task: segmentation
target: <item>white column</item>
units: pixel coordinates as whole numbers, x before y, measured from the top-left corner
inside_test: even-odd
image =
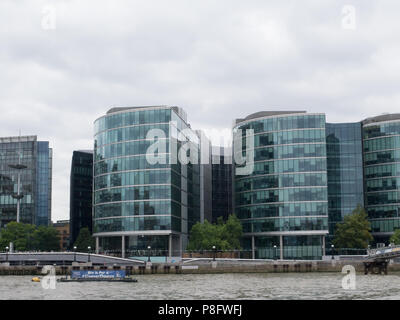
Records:
[[[171,259],[172,255],[172,234],[169,234],[169,243],[168,250],[168,254]]]
[[[182,236],[180,233],[179,238],[179,256],[182,257],[183,255],[183,247],[182,240],[183,242]]]
[[[255,259],[255,238],[256,237],[252,236],[252,259]]]
[[[121,250],[122,252],[122,258],[125,258],[125,236],[122,236]]]
[[[280,260],[283,260],[283,237],[281,234],[280,239]]]
[[[99,237],[95,237],[96,239],[96,254],[99,254]]]
[[[322,255],[324,256],[326,255],[325,244],[325,235],[322,235]]]

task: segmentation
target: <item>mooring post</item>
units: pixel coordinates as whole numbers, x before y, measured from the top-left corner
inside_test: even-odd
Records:
[[[385,262],[384,265],[384,274],[387,275],[388,273],[388,262]]]
[[[368,275],[369,269],[369,264],[364,262],[364,274],[367,275]]]

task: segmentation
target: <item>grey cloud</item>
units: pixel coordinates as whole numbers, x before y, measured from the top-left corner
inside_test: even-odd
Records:
[[[92,149],[93,121],[113,106],[167,104],[178,105],[186,109],[189,120],[194,128],[230,128],[233,120],[264,109],[295,109],[326,113],[328,122],[356,121],[383,112],[398,112],[399,99],[398,84],[400,80],[399,45],[400,25],[398,21],[399,3],[394,0],[382,2],[360,0],[344,1],[340,0],[230,1],[193,0],[149,1],[84,1],[72,0],[44,1],[24,1],[2,0],[0,5],[0,123],[2,136],[17,135],[20,127],[23,134],[38,134],[40,139],[49,139],[54,150],[53,220],[68,217],[69,173],[73,149]],[[344,30],[341,26],[343,5],[352,4],[356,9],[357,26],[355,30]],[[41,26],[42,10],[45,5],[55,6],[57,15],[55,30],[43,30]]]

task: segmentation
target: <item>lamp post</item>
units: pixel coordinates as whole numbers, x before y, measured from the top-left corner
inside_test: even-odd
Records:
[[[6,249],[6,262],[8,262],[8,253],[9,247],[8,246],[4,249]]]
[[[332,261],[334,258],[334,246],[332,243],[331,247],[332,251]]]
[[[213,259],[214,262],[216,259],[216,246],[213,246],[212,248],[214,252]]]
[[[88,246],[88,262],[90,262],[90,254],[91,246]]]
[[[151,246],[149,246],[147,247],[148,251],[148,262],[151,262],[150,254]]]
[[[77,247],[75,246],[73,247],[74,251],[74,262],[76,262],[76,251]]]
[[[277,247],[278,246],[274,245],[274,260],[277,260]]]

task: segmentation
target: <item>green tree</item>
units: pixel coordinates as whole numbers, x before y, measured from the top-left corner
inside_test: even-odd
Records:
[[[19,251],[39,250],[42,251],[54,251],[59,250],[59,243],[58,232],[54,227],[42,226],[36,227],[35,225],[13,222],[9,222],[6,226],[0,233],[0,247],[3,249],[8,246],[10,242],[14,242],[14,250]]]
[[[10,242],[14,242],[14,250],[18,251],[22,251],[33,250],[35,246],[34,240],[34,236],[35,226],[28,224],[14,222],[10,222],[1,230],[0,235],[0,244],[1,250],[8,246]]]
[[[234,215],[230,215],[228,218],[227,222],[223,225],[222,226],[222,239],[227,241],[231,249],[241,249],[240,243],[240,239],[242,236],[242,226],[240,220]]]
[[[95,246],[95,241],[91,234],[90,233],[89,229],[86,227],[81,229],[77,238],[74,244],[77,248],[77,251],[82,252],[88,252],[88,248],[89,246],[93,249]]]
[[[214,245],[219,250],[225,250],[240,249],[240,238],[242,234],[242,227],[240,221],[233,215],[231,215],[225,224],[221,217],[218,219],[216,224],[210,224],[207,220],[203,223],[197,222],[192,228],[189,239],[190,239],[187,249],[191,251],[206,250],[212,250]]]
[[[400,245],[400,229],[396,229],[390,239],[390,243],[397,244],[395,245]]]
[[[38,226],[34,232],[33,236],[34,246],[36,250],[43,251],[56,251],[60,250],[60,240],[58,231],[53,227],[51,226]]]
[[[333,243],[337,248],[367,248],[369,242],[373,240],[372,236],[370,232],[371,230],[370,223],[367,218],[367,215],[364,209],[361,205],[358,205],[356,209],[352,213],[344,218],[343,222],[338,224],[336,229],[335,236]]]

